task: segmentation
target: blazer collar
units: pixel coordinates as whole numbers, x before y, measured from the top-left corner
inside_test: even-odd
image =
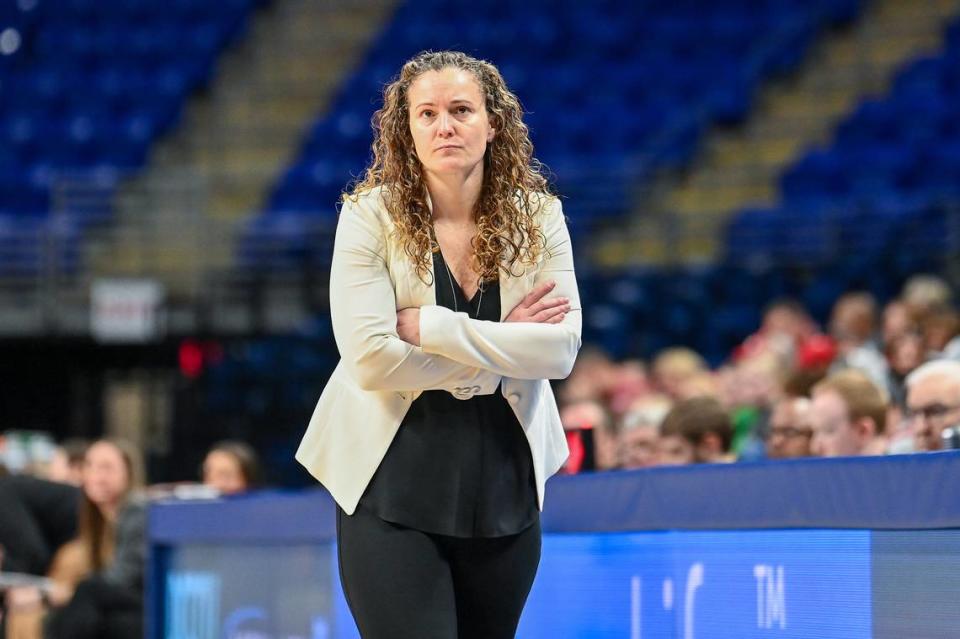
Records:
[[[501,308],[500,320],[503,321],[507,315],[526,293],[524,289],[525,277],[508,276],[502,268],[499,273],[499,285]],[[419,287],[419,292],[423,299],[429,300],[429,304],[436,305],[436,295],[434,278],[429,284],[424,284],[414,273],[412,277],[412,285]],[[425,197],[428,208],[432,216],[433,209],[432,200],[427,189]],[[432,263],[431,255],[427,255],[428,263]]]

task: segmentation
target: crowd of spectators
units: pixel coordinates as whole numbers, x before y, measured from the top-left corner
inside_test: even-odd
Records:
[[[0,440],[0,459],[6,459],[0,477],[0,639],[126,639],[143,636],[143,595],[146,558],[146,503],[153,498],[175,495],[198,496],[235,495],[260,486],[260,471],[258,457],[251,447],[240,441],[220,441],[208,451],[201,468],[201,482],[145,485],[142,451],[121,438],[106,438],[91,442],[70,439],[54,449],[43,444],[48,438],[39,436],[28,454]],[[10,438],[23,439],[22,432]],[[188,489],[202,486],[202,491]]]
[[[881,307],[868,292],[849,292],[836,301],[828,322],[822,328],[796,300],[776,300],[767,307],[758,330],[743,341],[721,367],[713,369],[696,353],[682,346],[667,349],[648,361],[615,361],[589,346],[584,348],[570,377],[559,385],[560,414],[571,449],[564,473],[748,460],[910,453],[960,447],[960,320],[949,288],[941,279],[921,275],[909,281],[898,298]],[[260,466],[254,449],[239,441],[223,441],[210,448],[199,471],[200,482],[145,486],[141,451],[120,439],[68,440],[55,447],[47,437],[16,446],[0,438],[0,639],[56,639],[132,637],[142,635],[145,555],[145,502],[160,496],[234,495],[260,486]]]
[[[572,453],[564,472],[641,468],[650,466],[820,456],[876,455],[930,451],[956,447],[960,434],[960,320],[950,287],[939,277],[920,275],[909,280],[897,298],[881,306],[870,292],[850,291],[836,301],[826,325],[820,326],[799,302],[787,298],[770,303],[756,332],[745,339],[719,368],[712,368],[696,353],[684,347],[667,348],[648,361],[632,360],[614,362],[603,353],[585,346],[572,373],[559,389],[560,412]]]

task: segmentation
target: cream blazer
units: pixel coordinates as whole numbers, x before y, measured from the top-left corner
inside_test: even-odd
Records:
[[[425,390],[446,390],[461,400],[501,389],[524,429],[532,457],[539,507],[542,511],[545,481],[563,465],[569,452],[549,379],[565,378],[571,370],[581,343],[581,311],[569,236],[559,199],[543,196],[538,214],[546,246],[535,266],[528,266],[520,276],[500,276],[501,321],[538,283],[551,279],[557,282],[549,296],[569,297],[571,309],[560,324],[485,322],[437,305],[434,287],[421,281],[393,234],[393,223],[384,205],[382,189],[375,189],[355,201],[345,200],[338,220],[330,277],[330,303],[333,331],[341,359],[323,390],[295,456],[350,515],[388,449],[410,404]],[[413,346],[397,337],[396,311],[419,306],[421,347]]]

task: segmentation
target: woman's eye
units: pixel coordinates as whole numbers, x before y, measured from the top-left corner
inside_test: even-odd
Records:
[[[469,107],[465,106],[460,106],[458,107],[457,108],[457,113],[460,114],[465,114],[470,112],[470,111]]]
[[[425,110],[420,113],[421,117],[426,117],[428,118],[433,116],[433,111],[431,110]]]

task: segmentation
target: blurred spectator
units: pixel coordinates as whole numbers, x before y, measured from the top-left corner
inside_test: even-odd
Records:
[[[823,379],[826,375],[825,370],[816,370],[798,369],[789,373],[783,383],[783,394],[788,397],[810,397],[813,387]]]
[[[887,388],[890,395],[890,404],[901,407],[905,404],[906,398],[905,380],[907,375],[923,363],[925,354],[923,340],[919,333],[910,331],[893,338],[886,346],[886,357],[888,365]]]
[[[830,322],[830,334],[837,346],[838,352],[831,370],[836,371],[848,368],[854,368],[862,371],[876,384],[881,387],[885,386],[887,379],[887,363],[875,340],[877,327],[877,305],[873,296],[863,292],[853,292],[842,295],[833,307]]]
[[[661,351],[654,360],[653,367],[653,379],[655,387],[670,397],[676,399],[682,397],[686,386],[694,379],[701,376],[709,371],[706,361],[698,354],[690,349],[681,347],[673,347]]]
[[[717,399],[706,397],[701,397],[679,401],[667,414],[661,426],[658,460],[661,465],[681,465],[686,464],[731,461],[729,453],[732,436],[732,429],[729,416]]]
[[[773,351],[758,353],[724,368],[721,402],[729,412],[733,435],[730,451],[734,457],[747,460],[765,458],[765,442],[768,418],[772,406],[782,393],[781,376],[787,365]]]
[[[609,470],[617,467],[617,433],[609,411],[600,401],[578,401],[564,406],[560,412],[560,419],[566,434],[570,453],[564,468],[564,473],[575,473],[594,470]]]
[[[52,481],[77,486],[81,485],[84,460],[89,442],[82,439],[75,438],[66,440],[55,449],[46,470],[46,478]]]
[[[216,443],[207,454],[202,465],[202,479],[204,484],[214,488],[221,494],[227,495],[240,493],[257,488],[261,482],[261,468],[258,456],[252,447],[242,441],[232,440],[227,440]]]
[[[937,360],[922,365],[909,375],[906,380],[907,390],[907,399],[905,416],[913,426],[917,450],[930,451],[940,450],[943,446],[942,436],[945,430],[960,425],[960,362],[949,360]]]
[[[631,469],[649,467],[657,464],[657,456],[660,426],[671,406],[671,400],[663,395],[649,395],[635,401],[623,417],[620,430],[619,445],[619,454],[620,466],[625,469]]]
[[[47,573],[52,559],[58,548],[75,536],[76,532],[79,492],[76,487],[23,475],[11,475],[0,478],[0,514],[0,546],[3,552],[1,569],[5,571],[42,575]]]
[[[811,448],[813,454],[820,457],[884,454],[886,447],[884,435],[887,403],[883,393],[864,373],[855,369],[848,369],[831,375],[814,387],[813,391],[811,417],[813,432]]]
[[[641,360],[631,359],[614,366],[610,380],[604,394],[610,409],[614,416],[622,416],[629,407],[633,401],[650,391],[651,385],[647,372],[646,367]]]
[[[762,322],[758,331],[746,339],[733,353],[733,361],[752,357],[762,353],[772,353],[792,360],[807,342],[818,334],[817,325],[803,306],[795,300],[788,298],[772,301],[764,310]]]
[[[146,508],[138,493],[143,485],[143,465],[139,451],[123,440],[103,439],[92,444],[86,453],[82,476],[82,494],[80,502],[77,539],[63,546],[54,562],[56,587],[50,593],[52,608],[45,625],[46,639],[127,639],[143,635],[142,609],[143,581],[146,556],[145,522]]]
[[[948,352],[955,353],[958,349],[957,337],[960,332],[960,317],[954,309],[945,306],[930,308],[922,320],[921,328],[925,353],[930,356],[939,356]]]
[[[901,297],[912,317],[921,321],[933,308],[949,307],[952,302],[952,293],[948,284],[939,277],[931,275],[917,275],[910,278],[904,286]]]
[[[781,400],[774,406],[770,419],[769,430],[766,443],[766,454],[769,459],[778,459],[804,457],[811,455],[811,441],[813,433],[811,422],[811,403],[809,399],[804,397],[788,397]]]
[[[585,346],[579,353],[573,370],[563,384],[560,394],[561,404],[570,404],[587,400],[602,401],[607,393],[607,389],[611,387],[616,373],[616,366],[602,350],[593,347]]]
[[[882,316],[882,340],[884,345],[888,345],[903,335],[913,332],[917,329],[916,323],[911,314],[909,306],[902,300],[898,299],[890,302],[885,306]]]

